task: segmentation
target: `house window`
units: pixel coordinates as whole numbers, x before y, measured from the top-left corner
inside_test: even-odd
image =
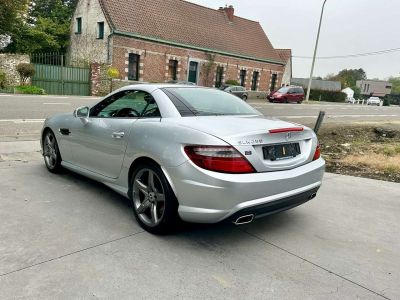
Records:
[[[240,70],[240,85],[244,87],[245,86],[246,70]]]
[[[251,89],[252,91],[256,91],[257,89],[257,85],[259,74],[259,72],[255,71],[253,73],[252,84]]]
[[[177,71],[178,61],[176,60],[169,60],[168,71],[169,78],[171,78],[173,80],[177,80]]]
[[[128,80],[132,80],[137,81],[139,80],[139,64],[140,56],[137,54],[130,53],[129,55],[128,62]]]
[[[76,18],[76,32],[77,34],[81,34],[82,32],[82,19],[83,18],[80,17]]]
[[[100,39],[104,39],[104,22],[99,22],[97,23],[98,25],[98,37],[96,38]]]
[[[216,76],[215,87],[218,88],[222,85],[222,84],[224,69],[222,66],[218,66],[216,70]]]
[[[271,81],[270,91],[275,91],[277,78],[277,74],[272,74]]]

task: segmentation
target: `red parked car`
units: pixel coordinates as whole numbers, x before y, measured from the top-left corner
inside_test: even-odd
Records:
[[[288,86],[286,87],[281,87],[278,91],[272,92],[267,96],[267,99],[271,102],[278,102],[283,103],[296,102],[300,104],[304,99],[304,91],[302,87],[296,87]]]

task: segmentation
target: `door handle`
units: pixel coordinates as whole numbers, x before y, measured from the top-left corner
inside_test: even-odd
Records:
[[[125,133],[121,131],[117,132],[113,132],[112,137],[116,139],[120,139],[123,138]]]

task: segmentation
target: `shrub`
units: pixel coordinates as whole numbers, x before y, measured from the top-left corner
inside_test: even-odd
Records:
[[[44,89],[40,88],[36,86],[21,85],[23,86],[19,86],[15,87],[15,89],[16,93],[25,94],[29,94],[44,95],[46,94]]]
[[[383,106],[390,106],[390,101],[386,96],[383,100]]]
[[[22,85],[24,85],[30,77],[31,78],[35,73],[35,69],[33,65],[29,63],[21,63],[17,65],[16,69],[20,76],[21,84]]]
[[[315,90],[311,90],[310,93],[310,99],[318,101],[318,100],[330,102],[344,102],[346,98],[346,94],[339,91],[340,92],[333,91]]]
[[[5,72],[0,70],[0,88],[3,89],[5,88],[6,84],[6,74]]]
[[[224,83],[227,85],[231,85],[238,86],[241,84],[236,80],[228,80]]]
[[[107,75],[110,81],[110,94],[113,90],[113,79],[119,78],[120,77],[120,73],[118,69],[114,67],[109,67],[107,71]]]
[[[112,79],[116,79],[120,77],[120,73],[118,69],[114,67],[110,67],[109,69],[108,67],[107,74],[108,78]]]

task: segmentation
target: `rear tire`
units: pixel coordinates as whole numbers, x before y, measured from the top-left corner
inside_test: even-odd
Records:
[[[151,233],[159,235],[171,233],[177,228],[180,220],[177,212],[178,206],[178,202],[170,186],[161,169],[157,164],[148,162],[140,165],[136,167],[131,177],[130,184],[130,191],[129,195],[132,202],[133,210],[136,219],[142,228]]]
[[[60,173],[62,169],[61,162],[62,160],[57,141],[54,134],[51,130],[47,130],[44,134],[42,138],[43,150],[43,155],[46,167],[50,173]]]
[[[284,101],[285,103],[289,103],[287,98],[285,98]]]
[[[248,96],[244,95],[242,96],[242,100],[246,102],[247,101],[247,97]]]

